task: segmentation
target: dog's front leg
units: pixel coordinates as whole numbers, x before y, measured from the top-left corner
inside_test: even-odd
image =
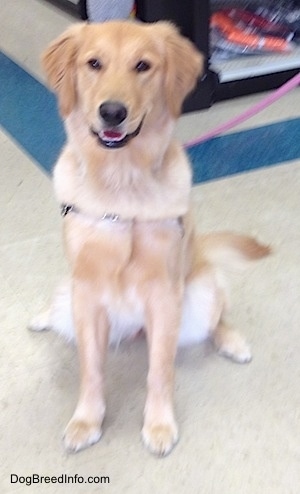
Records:
[[[78,349],[80,365],[80,391],[78,403],[74,413],[65,431],[64,438],[64,443],[67,450],[75,452],[91,445],[99,440],[101,436],[101,430],[105,412],[104,387],[104,366],[108,340],[108,322],[106,312],[95,299],[96,289],[83,281],[78,280],[74,282],[73,293],[73,308],[74,320],[77,336]]]
[[[149,352],[149,368],[147,380],[147,396],[144,414],[144,422],[142,433],[143,440],[147,448],[152,452],[158,455],[163,456],[169,453],[178,440],[178,430],[174,414],[173,399],[174,364],[176,353],[178,335],[181,313],[180,297],[171,291],[170,285],[165,287],[161,285],[152,291],[148,301],[147,333]]]

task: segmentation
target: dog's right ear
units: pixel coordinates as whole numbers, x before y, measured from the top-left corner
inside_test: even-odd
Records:
[[[47,77],[49,85],[57,95],[60,112],[63,118],[67,117],[72,110],[76,102],[76,89],[75,62],[80,35],[86,23],[78,23],[67,29],[64,33],[51,43],[42,55],[42,65]]]

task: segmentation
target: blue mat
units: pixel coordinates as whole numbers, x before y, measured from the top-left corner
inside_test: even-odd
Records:
[[[57,112],[55,96],[33,77],[0,51],[0,124],[46,171],[50,171],[57,158],[65,139],[64,129]]]
[[[0,124],[38,163],[46,171],[50,173],[65,140],[64,130],[58,114],[55,97],[49,90],[3,53],[0,52]],[[300,120],[298,118],[219,137],[188,149],[194,172],[194,183],[198,183],[295,159],[300,158]]]
[[[188,151],[193,166],[194,176],[194,182],[198,183],[263,167],[269,166],[283,162],[296,159],[300,157],[300,118],[289,120],[215,138],[191,148]]]

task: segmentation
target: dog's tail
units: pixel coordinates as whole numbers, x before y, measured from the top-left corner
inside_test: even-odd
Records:
[[[271,252],[271,247],[260,243],[254,238],[244,235],[227,232],[221,232],[219,233],[213,233],[205,235],[200,235],[197,240],[197,247],[198,253],[202,259],[217,267],[231,269],[240,269],[247,266],[248,262],[255,261],[268,256]]]

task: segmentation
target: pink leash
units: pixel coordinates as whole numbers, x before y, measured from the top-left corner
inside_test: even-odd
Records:
[[[184,148],[189,148],[196,145],[200,144],[208,140],[213,138],[226,131],[245,121],[261,111],[283,96],[298,85],[300,84],[300,72],[291,79],[261,101],[234,118],[210,131],[202,136],[191,140],[184,144]]]

